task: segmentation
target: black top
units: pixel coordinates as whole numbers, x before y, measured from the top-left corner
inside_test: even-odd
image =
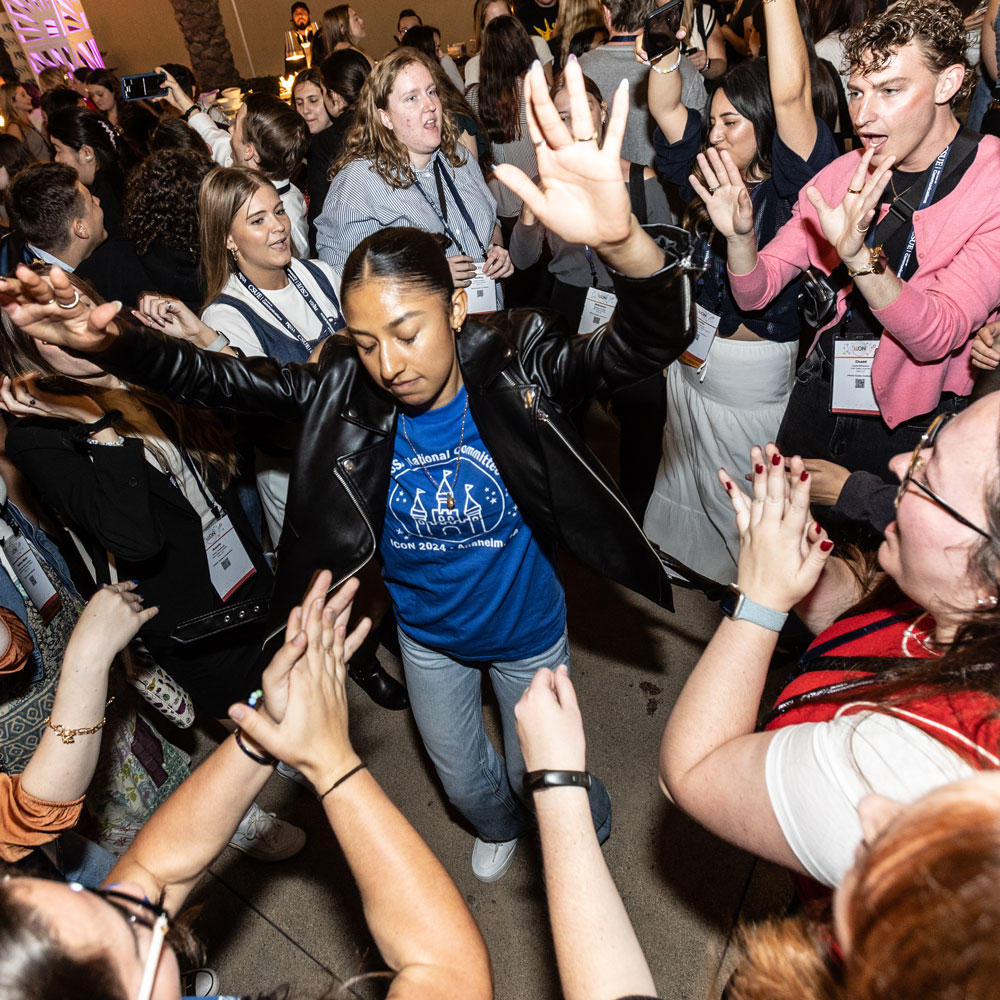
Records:
[[[524,0],[516,7],[516,15],[530,35],[540,37],[547,41],[554,36],[554,26],[558,16],[559,8],[558,2],[545,6],[539,4],[532,0]]]
[[[192,251],[187,248],[170,245],[158,238],[151,245],[147,253],[138,258],[149,279],[148,290],[178,298],[195,313],[200,313],[205,296],[199,267]]]
[[[311,136],[307,156],[306,183],[309,200],[307,216],[309,231],[309,256],[313,259],[316,255],[316,226],[315,221],[322,210],[330,183],[328,172],[330,165],[341,153],[346,133],[354,123],[356,114],[354,109],[348,109],[332,120],[327,128]]]
[[[122,237],[116,238],[110,237],[76,268],[75,273],[81,278],[89,282],[106,301],[120,300],[126,308],[134,307],[143,292],[157,290],[137,255],[132,242]]]

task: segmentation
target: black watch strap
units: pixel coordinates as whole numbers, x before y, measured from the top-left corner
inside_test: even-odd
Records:
[[[592,778],[589,772],[583,771],[553,770],[538,770],[525,773],[524,788],[529,792],[550,787],[568,786],[582,787],[589,790],[592,784]]]
[[[188,122],[193,114],[197,113],[200,109],[197,103],[194,103],[185,111],[179,116],[183,121]]]

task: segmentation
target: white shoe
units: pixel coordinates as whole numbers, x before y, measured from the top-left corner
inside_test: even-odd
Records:
[[[472,869],[476,878],[483,882],[489,883],[499,880],[511,865],[518,842],[517,838],[503,842],[486,842],[477,837],[475,841],[472,856]]]
[[[274,813],[266,813],[254,802],[243,818],[229,843],[233,847],[259,860],[275,862],[286,860],[299,852],[306,843],[306,832],[292,824],[277,818]]]
[[[185,997],[214,997],[218,995],[220,987],[220,981],[216,970],[204,966],[181,974],[181,983]]]
[[[278,762],[276,770],[278,774],[297,783],[311,792],[313,791],[313,786],[305,776],[298,770],[283,762]]]

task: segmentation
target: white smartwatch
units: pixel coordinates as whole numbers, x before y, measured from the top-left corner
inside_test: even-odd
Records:
[[[787,612],[779,612],[764,606],[750,599],[734,584],[730,586],[731,595],[722,601],[722,612],[733,620],[745,620],[775,632],[780,632],[788,616]]]

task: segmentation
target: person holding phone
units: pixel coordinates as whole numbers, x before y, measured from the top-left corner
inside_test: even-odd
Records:
[[[726,71],[728,64],[721,22],[715,5],[697,0],[684,0],[680,26],[684,31],[683,51],[693,65],[707,80],[718,80]]]
[[[718,467],[739,468],[753,442],[775,437],[791,391],[800,329],[795,288],[789,288],[764,311],[743,311],[734,300],[726,267],[726,250],[689,175],[700,176],[706,151],[713,159],[724,149],[747,184],[762,245],[790,215],[794,200],[816,172],[836,158],[838,152],[830,129],[813,114],[808,55],[794,0],[773,0],[763,7],[773,54],[769,60],[745,62],[727,71],[713,97],[705,140],[699,114],[684,104],[676,67],[683,58],[678,47],[652,58],[649,98],[656,124],[657,169],[690,201],[682,224],[693,232],[697,258],[708,265],[698,291],[699,336],[682,363],[667,371],[667,414],[660,467],[644,521],[646,535],[702,574],[726,585],[734,578],[739,540],[725,497],[719,497],[713,471]],[[635,50],[641,60],[647,56],[641,36]]]

